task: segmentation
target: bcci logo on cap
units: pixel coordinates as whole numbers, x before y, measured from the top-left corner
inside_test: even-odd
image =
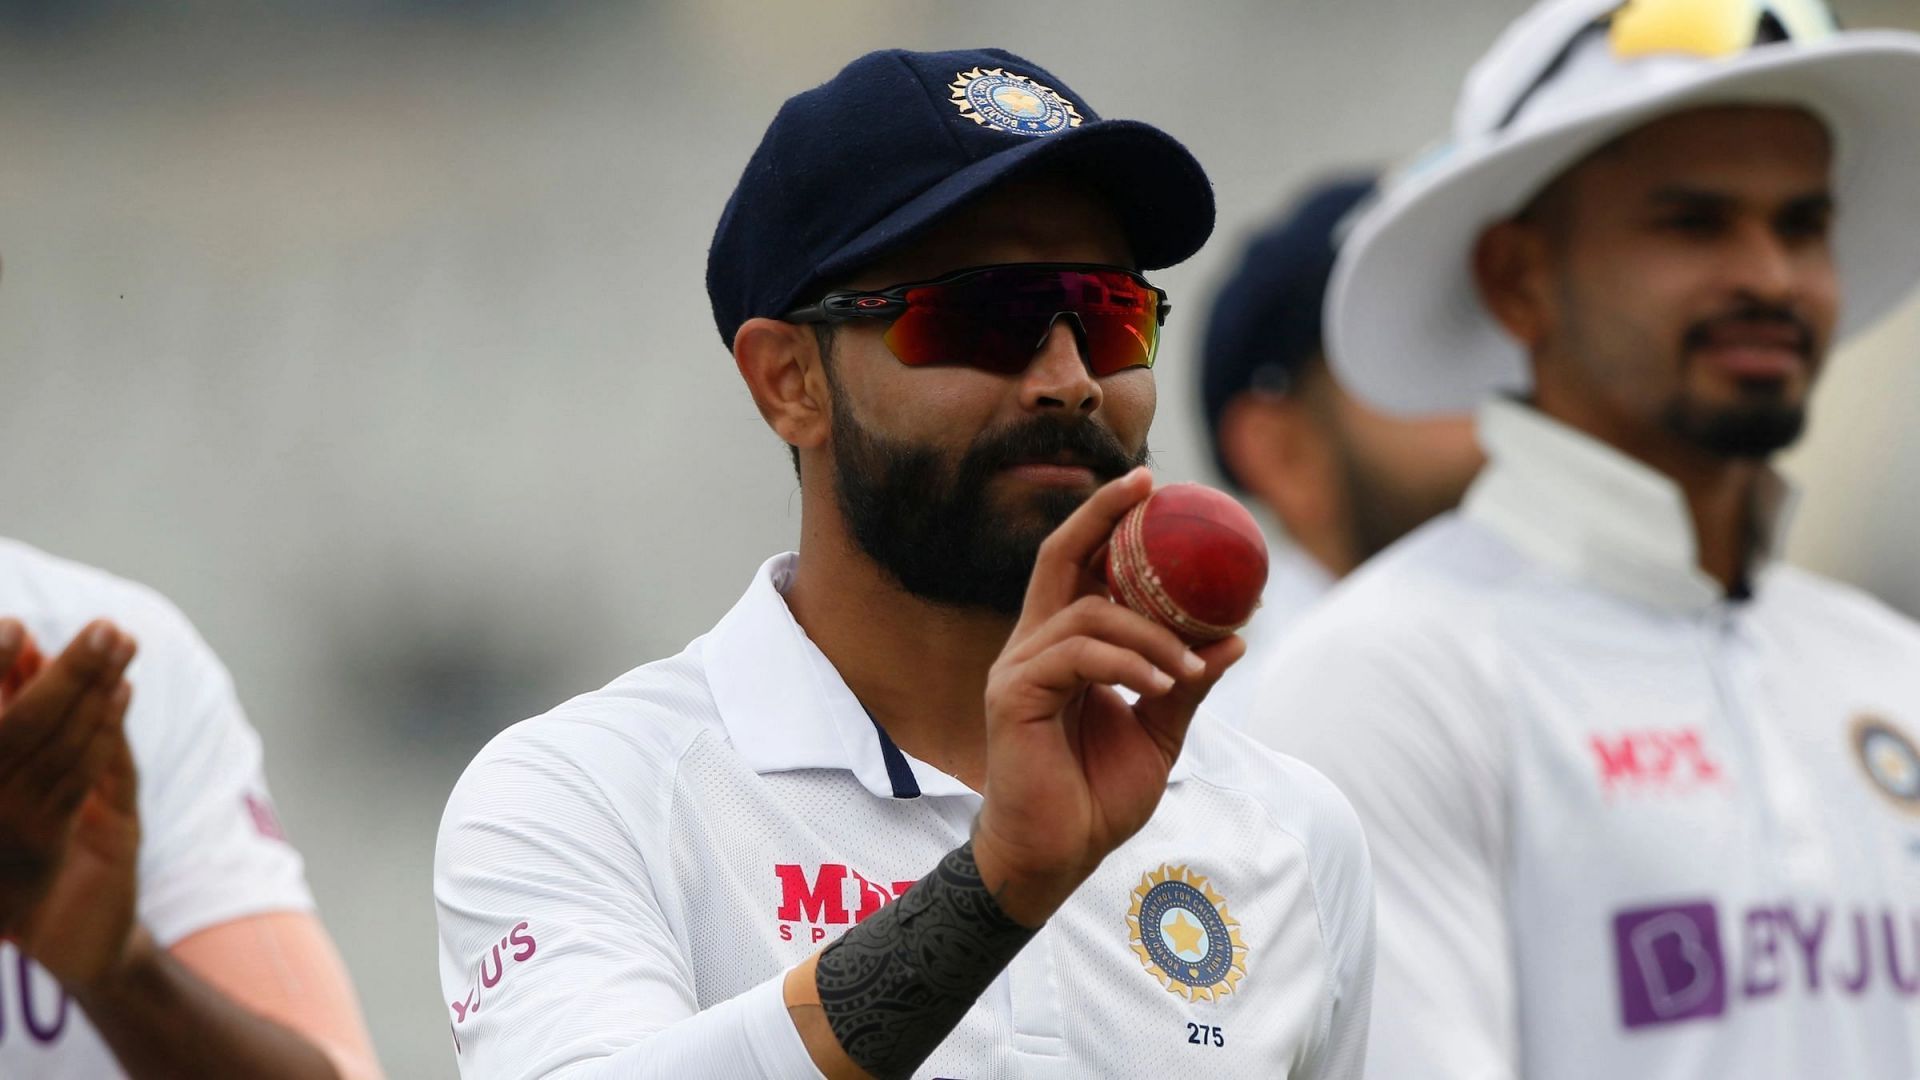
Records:
[[[1164,988],[1191,1001],[1213,1000],[1232,991],[1246,974],[1247,946],[1241,935],[1239,923],[1228,914],[1225,898],[1214,890],[1204,876],[1190,872],[1185,866],[1162,865],[1158,870],[1143,875],[1134,893],[1127,919],[1131,947],[1148,971],[1160,980]]]
[[[977,67],[957,74],[955,81],[949,85],[952,101],[963,116],[980,125],[1022,136],[1050,136],[1080,125],[1084,121],[1072,103],[1052,89],[1023,76],[1002,69]]]

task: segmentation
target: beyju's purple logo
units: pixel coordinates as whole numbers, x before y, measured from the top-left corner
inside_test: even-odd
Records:
[[[1908,999],[1920,997],[1920,910],[1839,908],[1826,904],[1757,904],[1737,913],[1724,947],[1715,903],[1697,903],[1635,909],[1616,914],[1614,928],[1622,1023],[1628,1029],[1723,1015],[1734,995],[1747,1002],[1786,993],[1839,994],[1855,998],[1877,992]]]
[[[486,993],[498,985],[505,977],[511,966],[531,960],[537,952],[537,946],[528,921],[521,920],[491,948],[490,953],[482,954],[478,967],[478,980],[463,1000],[449,1003],[454,1015],[454,1024],[456,1028],[471,1016],[479,1014]],[[458,1032],[454,1035],[458,1052]]]
[[[1614,920],[1623,1024],[1630,1028],[1722,1014],[1726,1006],[1726,988],[1715,906],[1711,902],[1669,907],[1640,909],[1621,913]]]

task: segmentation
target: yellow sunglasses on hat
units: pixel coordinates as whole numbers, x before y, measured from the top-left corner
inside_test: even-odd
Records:
[[[1822,0],[1628,0],[1577,32],[1513,101],[1494,130],[1510,126],[1533,96],[1559,73],[1578,47],[1596,35],[1605,34],[1616,60],[1633,60],[1657,56],[1683,55],[1709,59],[1734,57],[1757,45],[1783,41],[1806,43],[1831,38],[1840,32],[1836,18]]]
[[[1831,11],[1818,0],[1630,0],[1610,16],[1609,40],[1615,55],[1623,59],[1678,53],[1710,58],[1734,56],[1763,41],[1787,39],[1801,43],[1833,36],[1839,29]]]

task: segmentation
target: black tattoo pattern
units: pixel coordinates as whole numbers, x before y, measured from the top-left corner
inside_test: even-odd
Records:
[[[945,855],[935,869],[898,898],[824,949],[817,963],[816,986],[831,1029],[848,1057],[879,1080],[905,1080],[937,1048],[996,977],[1037,932],[1012,921],[999,906],[980,875],[969,841]]]

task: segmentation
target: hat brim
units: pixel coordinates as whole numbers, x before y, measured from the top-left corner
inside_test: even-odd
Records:
[[[1211,184],[1199,163],[1180,142],[1149,124],[1125,120],[1097,120],[1054,136],[1033,138],[1028,145],[994,155],[959,170],[897,208],[825,259],[787,301],[789,305],[804,301],[807,294],[899,249],[963,206],[1009,180],[1044,173],[1083,182],[1105,197],[1115,212],[1132,249],[1135,265],[1142,270],[1160,269],[1183,261],[1203,247],[1214,226],[1215,206]]]
[[[1803,105],[1827,121],[1834,138],[1837,215],[1832,238],[1845,300],[1840,328],[1842,340],[1889,314],[1920,280],[1920,98],[1920,40],[1906,34],[1860,32],[1815,45],[1748,53],[1703,77],[1632,87],[1554,121],[1494,142],[1465,147],[1391,190],[1358,221],[1344,245],[1325,307],[1331,364],[1344,385],[1374,406],[1403,415],[1467,412],[1494,393],[1530,387],[1527,359],[1481,304],[1471,267],[1472,250],[1484,228],[1515,212],[1548,181],[1606,142],[1654,119],[1683,109],[1721,104]]]

